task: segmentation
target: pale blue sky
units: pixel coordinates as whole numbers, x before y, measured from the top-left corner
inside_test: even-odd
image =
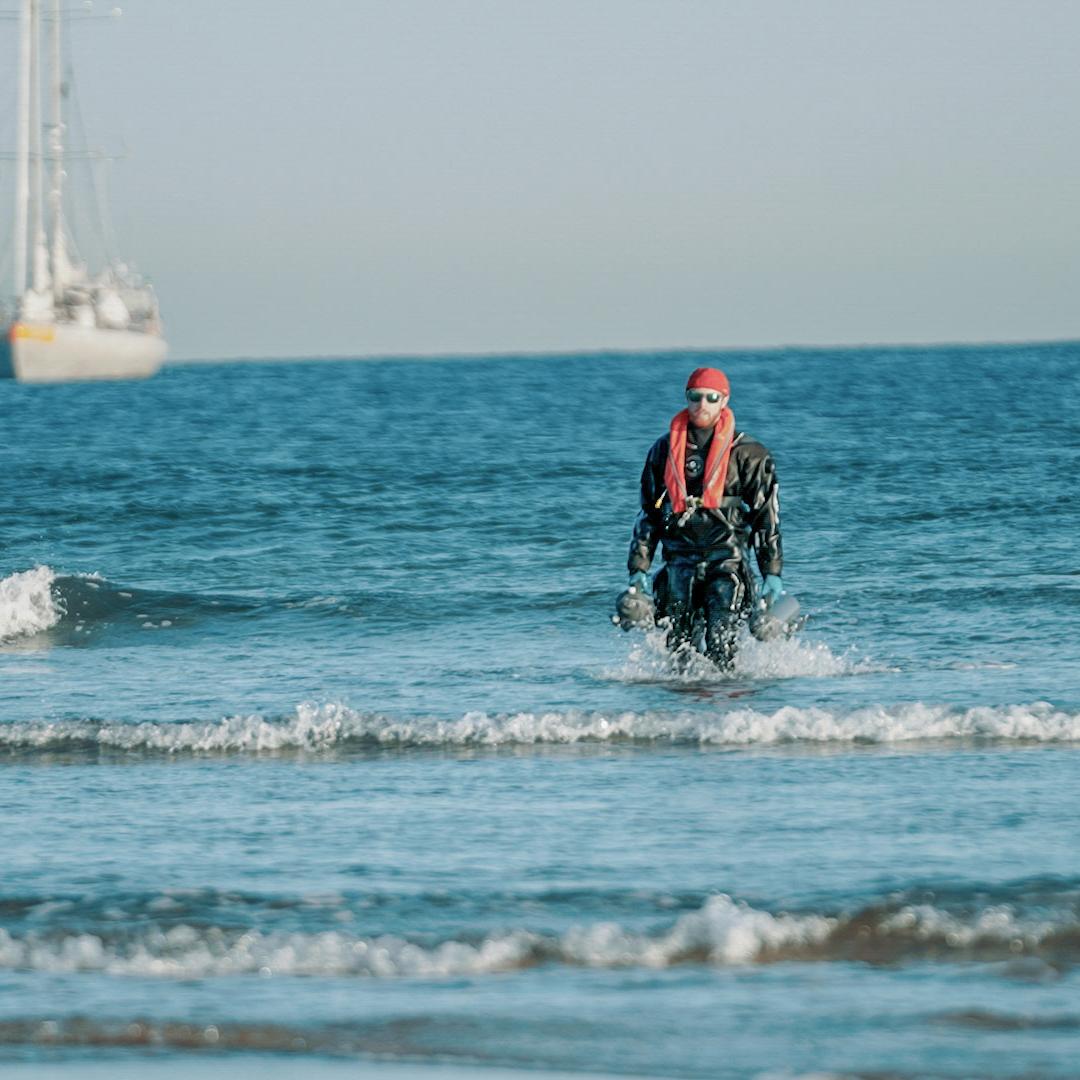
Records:
[[[74,52],[86,124],[110,147],[124,142],[129,156],[114,172],[112,202],[122,245],[157,284],[174,357],[290,356],[882,342],[1021,340],[1080,336],[1079,4],[1072,0],[531,0],[230,0],[129,0],[123,18],[75,27]],[[0,28],[12,59],[15,23]]]

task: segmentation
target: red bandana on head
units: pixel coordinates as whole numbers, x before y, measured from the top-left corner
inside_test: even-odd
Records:
[[[687,390],[700,388],[713,390],[721,393],[726,397],[730,398],[730,389],[729,382],[725,373],[718,369],[705,367],[701,367],[694,370],[689,377],[686,386]]]
[[[734,433],[734,415],[730,408],[724,407],[714,428],[703,479],[702,507],[717,508],[723,496]],[[670,449],[664,475],[666,489],[674,513],[680,514],[685,511],[688,499],[684,474],[689,413],[684,409],[673,418],[670,429]],[[711,389],[730,397],[728,380],[722,371],[710,368],[699,368],[692,373],[687,383],[687,389]]]

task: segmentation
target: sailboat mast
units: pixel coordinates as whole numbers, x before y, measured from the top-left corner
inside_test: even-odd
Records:
[[[48,256],[43,217],[43,170],[41,138],[40,20],[40,0],[29,0],[31,16],[30,25],[30,50],[31,72],[29,101],[31,190],[30,213],[30,232],[32,247],[32,288],[38,292],[44,292],[48,286]]]
[[[51,69],[50,73],[51,95],[50,154],[52,161],[52,172],[50,198],[52,233],[52,255],[51,264],[54,301],[58,303],[62,301],[67,281],[67,260],[63,216],[63,182],[64,178],[62,97],[63,93],[61,43],[61,11],[60,0],[53,0],[51,35]]]
[[[17,114],[15,214],[14,225],[14,291],[16,297],[21,297],[25,291],[27,281],[29,174],[29,133],[30,129],[29,106],[30,90],[31,0],[23,0],[20,6],[19,71]]]

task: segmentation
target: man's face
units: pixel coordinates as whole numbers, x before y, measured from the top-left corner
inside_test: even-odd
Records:
[[[690,421],[696,428],[710,428],[715,426],[728,400],[726,395],[719,391],[705,387],[686,390],[687,406]]]

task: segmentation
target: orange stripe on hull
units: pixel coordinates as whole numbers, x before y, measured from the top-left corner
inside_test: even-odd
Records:
[[[10,330],[10,337],[12,341],[19,339],[51,342],[55,340],[55,329],[51,326],[38,326],[20,323],[14,323]]]

